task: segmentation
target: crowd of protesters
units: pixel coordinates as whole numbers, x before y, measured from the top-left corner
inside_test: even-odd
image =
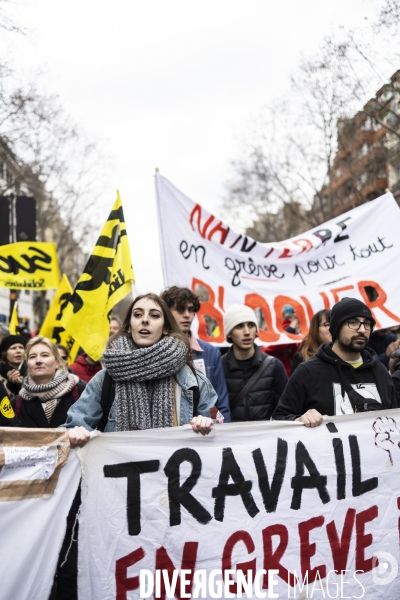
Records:
[[[361,301],[345,297],[330,310],[320,310],[311,319],[309,331],[300,344],[289,344],[283,361],[279,357],[285,346],[263,347],[256,343],[259,325],[255,312],[247,306],[236,304],[228,307],[224,315],[224,335],[229,348],[225,351],[192,335],[191,326],[200,307],[200,298],[189,289],[174,286],[163,291],[161,295],[147,294],[135,299],[122,323],[116,315],[111,318],[108,346],[101,361],[95,361],[83,351],[70,366],[68,349],[40,336],[29,338],[26,331],[11,336],[5,324],[0,324],[0,399],[9,398],[12,409],[7,417],[1,416],[0,426],[55,427],[65,424],[70,430],[71,444],[80,445],[89,439],[85,432],[102,427],[106,432],[178,425],[201,417],[213,420],[205,426],[192,425],[195,431],[207,433],[213,423],[278,419],[300,419],[307,425],[320,423],[323,415],[345,414],[363,410],[400,407],[400,349],[399,328],[374,330],[375,320],[369,308]],[[288,305],[283,308],[282,325],[289,333],[299,333],[299,321],[293,307]],[[314,420],[304,416],[313,410]],[[80,427],[80,435],[71,432]],[[206,388],[207,400],[203,401]]]
[[[369,306],[354,298],[343,298],[329,310],[318,311],[311,320],[308,333],[299,345],[290,344],[290,352],[281,344],[274,352],[257,344],[259,325],[255,312],[247,306],[236,304],[228,307],[224,315],[224,334],[229,347],[226,352],[194,336],[190,328],[200,307],[200,298],[190,290],[173,286],[160,295],[146,294],[135,298],[122,322],[115,316],[110,320],[110,336],[101,361],[95,362],[83,351],[69,367],[69,350],[64,346],[54,344],[43,336],[10,335],[4,325],[0,326],[0,401],[2,405],[0,426],[47,428],[63,426],[68,429],[71,446],[81,446],[89,441],[91,430],[115,432],[179,426],[189,423],[194,432],[206,435],[220,423],[272,420],[300,421],[307,427],[320,426],[324,417],[400,407],[400,341],[397,330],[374,330],[376,323]],[[79,499],[79,492],[70,513],[66,534],[51,599],[76,598],[77,552],[73,530]],[[282,315],[284,328],[290,333],[299,333],[299,322],[292,307],[286,306]],[[284,361],[278,358],[281,351]]]

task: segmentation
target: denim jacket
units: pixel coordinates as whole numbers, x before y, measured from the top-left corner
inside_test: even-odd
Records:
[[[218,347],[213,346],[209,343],[202,341],[204,340],[197,339],[198,343],[204,352],[197,352],[192,349],[192,353],[193,359],[203,359],[205,364],[206,375],[217,393],[218,399],[215,405],[224,417],[224,422],[227,423],[231,422],[231,416],[229,399],[226,382],[221,359],[221,355]]]
[[[210,408],[214,406],[217,400],[217,395],[209,380],[200,373],[197,373],[197,379],[189,367],[185,364],[180,371],[175,375],[177,381],[181,388],[180,420],[179,425],[182,425],[191,421],[193,417],[193,393],[191,387],[199,386],[200,396],[200,400],[198,406],[198,413],[203,416],[210,417]],[[105,375],[105,370],[100,370],[91,380],[88,384],[77,402],[69,409],[66,422],[63,426],[69,429],[78,426],[82,426],[90,431],[95,429],[102,416],[101,401],[101,395],[103,383]],[[115,431],[116,424],[115,417],[115,402],[111,408],[106,426],[104,432],[111,432]]]

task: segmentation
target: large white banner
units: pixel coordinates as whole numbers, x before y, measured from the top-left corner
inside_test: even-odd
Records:
[[[128,600],[151,597],[165,597],[170,584],[177,587],[166,597],[187,598],[239,598],[242,586],[236,584],[241,570],[248,578],[243,582],[243,597],[294,598],[358,598],[398,600],[400,593],[399,559],[400,497],[400,410],[326,418],[323,425],[311,430],[298,423],[276,422],[258,422],[214,426],[211,434],[204,438],[194,434],[189,427],[120,433],[103,434],[78,451],[83,473],[79,544],[79,599]],[[226,590],[222,585],[223,571],[227,582]]]
[[[400,210],[390,193],[339,216],[301,235],[279,243],[263,244],[243,235],[238,234],[182,193],[165,178],[156,174],[156,187],[164,280],[165,286],[178,285],[197,290],[201,286],[207,290],[208,297],[198,314],[198,336],[205,341],[224,343],[222,315],[232,303],[240,303],[261,310],[265,324],[260,333],[260,342],[269,344],[297,342],[307,333],[310,319],[319,309],[328,308],[345,296],[356,297],[369,305],[380,328],[400,323],[400,280],[395,271],[400,260]],[[287,334],[282,325],[282,308],[287,304],[293,306],[299,318],[302,335]],[[207,333],[206,316],[213,318],[219,327],[219,335],[211,338]]]
[[[1,550],[0,569],[0,600],[47,600],[52,586],[59,554],[66,530],[66,520],[80,481],[80,470],[75,451],[70,453],[67,430],[0,428],[0,546]]]

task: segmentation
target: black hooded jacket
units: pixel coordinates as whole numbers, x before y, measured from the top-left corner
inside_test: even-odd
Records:
[[[332,342],[320,346],[316,355],[299,365],[289,380],[277,407],[272,416],[273,420],[294,420],[302,415],[310,409],[315,409],[321,414],[330,416],[348,413],[353,411],[341,384],[338,367],[356,391],[365,398],[378,401],[382,404],[382,409],[397,408],[393,383],[388,372],[373,350],[367,348],[361,352],[363,364],[357,368],[339,358],[332,350]]]
[[[399,406],[400,408],[400,362],[398,362],[396,366],[395,371],[391,374],[393,383],[395,388],[395,394],[398,408]]]

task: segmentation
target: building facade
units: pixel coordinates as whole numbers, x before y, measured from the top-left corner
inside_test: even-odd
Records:
[[[381,87],[374,97],[352,118],[339,120],[337,128],[337,136],[338,150],[334,158],[329,176],[329,183],[322,191],[322,196],[333,203],[333,217],[375,198],[390,190],[400,206],[400,70],[394,73],[389,83]]]

